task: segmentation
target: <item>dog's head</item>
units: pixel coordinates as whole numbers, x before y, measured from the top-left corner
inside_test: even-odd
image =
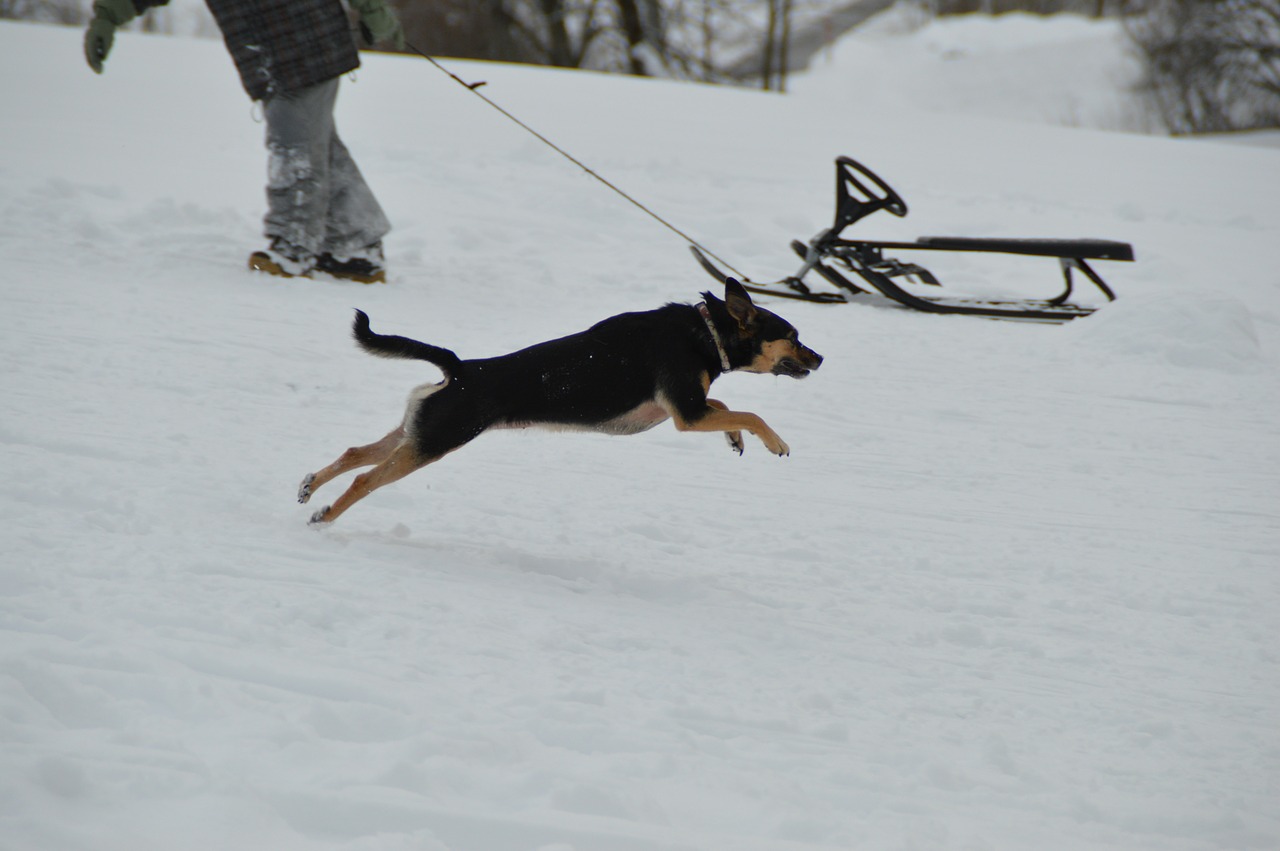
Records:
[[[790,323],[773,313],[755,305],[747,292],[737,280],[730,278],[726,281],[724,305],[728,312],[734,331],[734,338],[729,346],[734,369],[752,373],[784,375],[801,379],[822,364],[822,356],[800,343],[797,330]]]

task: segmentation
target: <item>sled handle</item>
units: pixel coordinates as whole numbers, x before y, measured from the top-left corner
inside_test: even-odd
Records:
[[[908,213],[907,204],[898,193],[876,174],[852,158],[840,155],[836,160],[837,183],[836,188],[836,214],[831,236],[837,236],[840,231],[866,216],[883,209],[896,216],[903,217]]]

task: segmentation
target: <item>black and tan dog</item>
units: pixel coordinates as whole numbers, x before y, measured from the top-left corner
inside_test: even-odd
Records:
[[[669,304],[661,309],[613,316],[582,332],[499,357],[464,361],[448,350],[406,338],[373,333],[367,315],[358,310],[352,332],[363,350],[382,357],[426,360],[444,371],[443,382],[420,386],[411,393],[402,424],[376,443],[346,450],[334,463],[304,478],[297,498],[305,504],[316,489],[346,471],[371,465],[332,506],[317,511],[310,522],[330,523],[369,493],[445,456],[490,429],[537,427],[586,430],[614,434],[636,434],[671,418],[679,431],[724,431],[733,450],[743,452],[742,430],[755,434],[774,455],[789,455],[788,445],[756,414],[732,411],[706,393],[719,375],[732,371],[803,377],[822,363],[822,357],[800,343],[795,327],[773,313],[755,306],[738,281],[728,279],[724,301],[707,292],[701,305]]]

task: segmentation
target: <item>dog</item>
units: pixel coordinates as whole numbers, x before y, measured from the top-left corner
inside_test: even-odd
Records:
[[[739,281],[728,279],[723,300],[707,292],[698,306],[672,303],[653,311],[626,313],[607,318],[587,330],[498,357],[462,361],[453,351],[403,337],[373,333],[367,314],[357,309],[352,329],[361,349],[380,357],[429,361],[445,374],[442,382],[420,386],[411,392],[402,423],[376,443],[348,449],[332,463],[302,480],[297,501],[306,504],[317,489],[345,472],[370,465],[333,504],[312,514],[311,524],[329,524],[370,493],[446,456],[490,429],[540,427],[626,435],[644,432],[670,418],[678,431],[724,432],[733,451],[744,452],[743,431],[756,435],[774,455],[788,456],[789,447],[756,413],[734,411],[706,394],[716,377],[734,371],[802,378],[821,365],[823,357],[800,343],[796,328],[780,317],[755,305]]]

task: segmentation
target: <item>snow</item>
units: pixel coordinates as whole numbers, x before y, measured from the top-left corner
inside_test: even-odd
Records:
[[[903,103],[942,115],[961,115],[1036,121],[1049,124],[1137,132],[1158,132],[1159,124],[1131,91],[1141,78],[1141,66],[1118,20],[1062,15],[1049,19],[1027,13],[1010,13],[996,17],[969,15],[929,19],[909,4],[899,4],[850,34],[814,63],[815,73],[798,76],[789,88],[844,108],[865,109],[868,100],[890,107]]]
[[[756,279],[794,271],[787,243],[829,224],[833,157],[846,153],[870,165],[905,195],[912,214],[860,224],[866,235],[1096,236],[1133,242],[1139,262],[1098,264],[1121,298],[1090,318],[1062,327],[931,316],[894,308],[771,303],[827,361],[806,381],[732,374],[716,384],[717,397],[763,416],[793,448],[780,460],[753,441],[740,459],[719,438],[660,427],[636,437],[501,431],[368,498],[328,529],[309,528],[294,495],[301,476],[395,425],[409,389],[434,377],[431,366],[369,359],[348,339],[353,307],[367,310],[375,327],[485,357],[576,330],[612,313],[695,299],[711,285],[676,238],[417,59],[372,55],[339,98],[339,128],[393,220],[388,286],[263,279],[243,269],[259,238],[265,156],[260,128],[219,42],[121,34],[102,78],[83,67],[79,31],[0,22],[0,286],[4,303],[0,602],[0,846],[5,851],[228,849],[404,851],[603,851],[883,849],[1262,849],[1280,847],[1279,623],[1280,339],[1280,152],[1052,126],[993,104],[944,112],[919,99],[938,66],[900,61],[848,76],[843,49],[790,96],[461,61],[449,67]],[[1007,295],[1055,292],[1052,263],[961,256],[955,274]],[[1076,90],[1082,105],[1109,99],[1094,76]],[[1034,60],[1014,19],[1006,53]]]

